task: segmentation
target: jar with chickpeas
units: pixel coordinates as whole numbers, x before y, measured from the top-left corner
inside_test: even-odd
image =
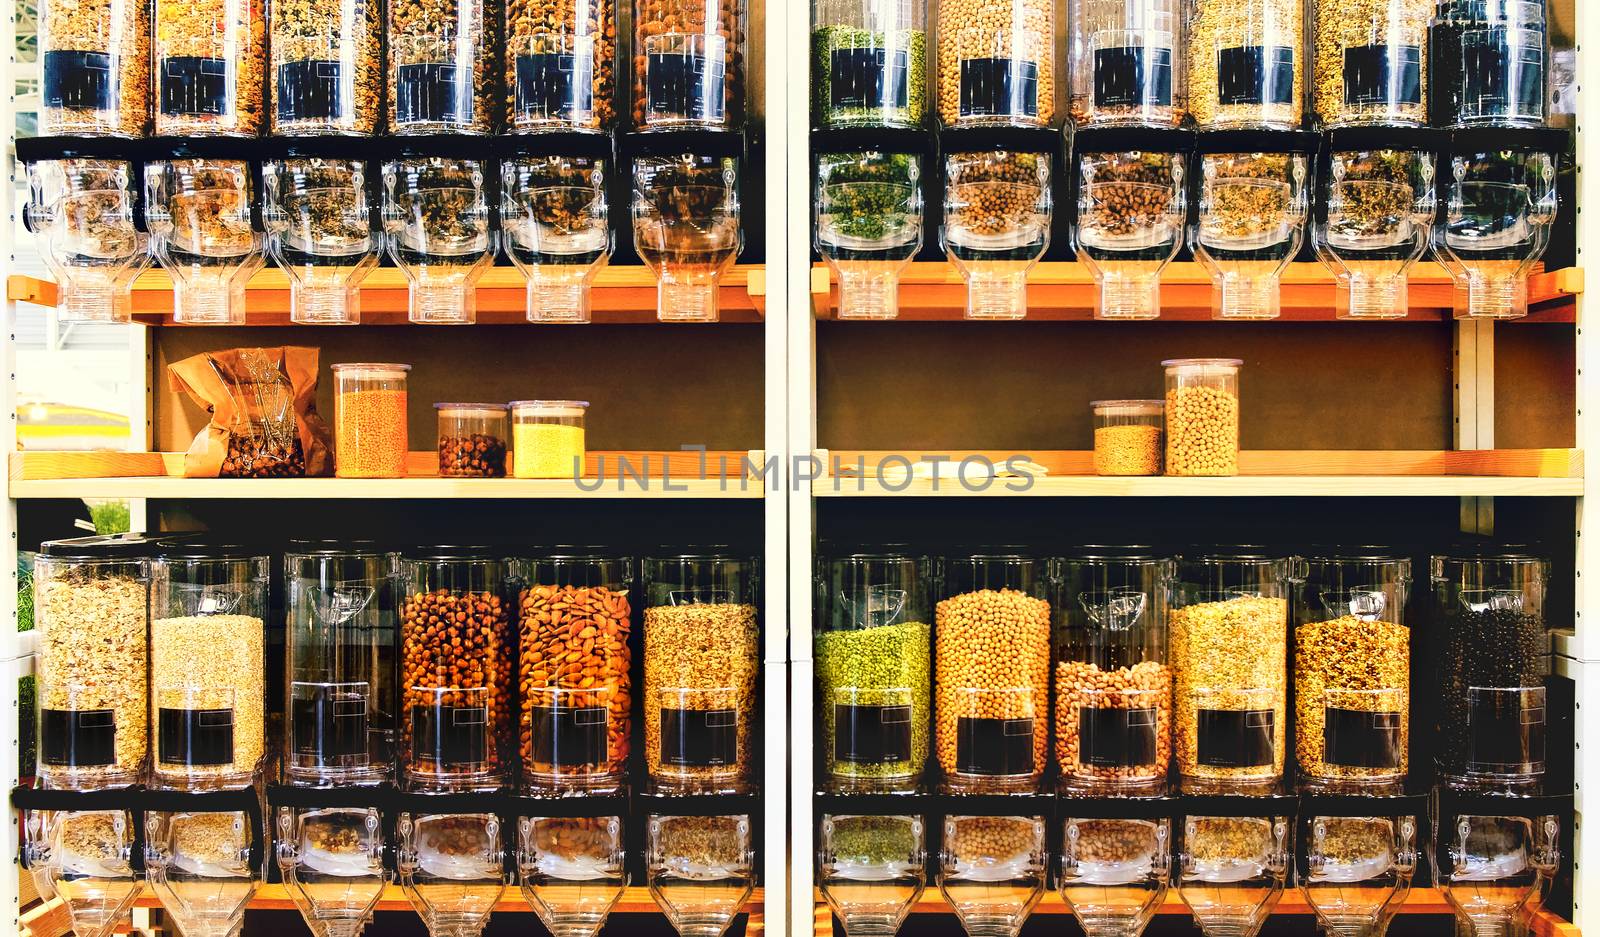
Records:
[[[986,552],[946,558],[942,566],[942,598],[935,610],[935,746],[945,789],[953,793],[1007,793],[1035,791],[1042,777],[1047,756],[1050,623],[1050,604],[1045,595],[1044,564],[1032,557],[1014,553]]]
[[[531,793],[604,792],[619,790],[625,780],[631,733],[631,693],[630,660],[632,560],[584,548],[559,548],[515,563],[519,645],[519,743],[523,789]]]
[[[1161,362],[1165,372],[1166,474],[1188,476],[1229,476],[1238,474],[1240,419],[1239,372],[1243,362],[1239,359],[1208,358],[1204,359],[1171,359]]]
[[[946,126],[1048,126],[1055,119],[1055,0],[938,0],[937,31],[937,96],[939,119]]]
[[[490,546],[450,544],[403,552],[400,563],[402,590],[400,667],[402,780],[408,789],[432,792],[495,790],[505,783],[512,755],[511,695],[514,691],[516,650],[512,641],[510,604],[506,592],[506,564]]]
[[[1052,562],[1055,756],[1062,790],[1076,793],[1157,795],[1165,791],[1171,755],[1172,677],[1168,664],[1167,599],[1175,562],[1146,547],[1106,547],[1090,546]]]
[[[1173,671],[1174,744],[1182,789],[1186,793],[1260,794],[1275,790],[1283,774],[1286,727],[1286,670],[1290,560],[1261,547],[1239,547],[1181,556],[1169,593],[1170,665]]]

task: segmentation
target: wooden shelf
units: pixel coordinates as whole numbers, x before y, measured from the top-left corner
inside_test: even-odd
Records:
[[[645,887],[636,886],[627,888],[612,910],[612,914],[659,914],[660,910]],[[254,910],[295,910],[295,906],[285,886],[281,884],[262,884],[247,907]],[[398,884],[386,886],[375,910],[412,912],[413,908]],[[510,884],[495,908],[495,914],[522,912],[533,913],[516,884]],[[764,891],[758,887],[744,906],[745,913],[760,914]],[[136,901],[136,907],[160,907],[159,902],[147,888]]]
[[[1089,268],[1073,261],[1038,264],[1029,274],[1029,309],[1026,321],[1091,320],[1097,292]],[[900,277],[899,319],[910,321],[951,321],[963,318],[966,287],[959,272],[948,262],[913,262]],[[1283,276],[1281,322],[1335,321],[1336,290],[1334,278],[1322,264],[1293,263]],[[1162,273],[1161,321],[1212,321],[1211,279],[1198,263],[1172,263]],[[1538,268],[1529,285],[1530,315],[1518,322],[1571,323],[1575,319],[1574,295],[1583,291],[1583,271],[1576,267],[1547,272]],[[1440,322],[1452,319],[1453,284],[1444,269],[1436,263],[1418,263],[1409,275],[1410,315],[1390,322]],[[816,264],[812,276],[813,302],[818,319],[836,319],[837,287],[826,264]]]
[[[656,282],[649,269],[641,266],[605,267],[597,273],[592,290],[593,320],[602,324],[656,323]],[[493,267],[479,280],[477,320],[479,324],[525,324],[525,279],[515,267]],[[404,274],[397,268],[384,267],[373,270],[362,285],[362,325],[407,325],[408,290]],[[765,271],[763,265],[738,265],[725,274],[720,291],[722,323],[760,322],[765,310]],[[246,289],[246,324],[254,326],[289,326],[290,283],[286,273],[270,264],[253,275]],[[149,324],[172,325],[172,280],[165,271],[153,268],[140,275],[133,284],[133,319]],[[7,281],[7,296],[12,300],[52,307],[57,304],[56,286],[51,280],[14,274]]]
[[[1092,453],[1085,451],[962,451],[942,453],[836,450],[818,452],[828,474],[811,483],[814,497],[1091,497],[1114,496],[1157,497],[1279,497],[1580,496],[1583,492],[1583,452],[1572,448],[1529,450],[1422,451],[1241,451],[1238,477],[1117,477],[1092,475]],[[874,468],[890,455],[917,462],[936,456],[950,463],[979,456],[998,466],[1018,455],[1047,469],[1043,476],[979,479],[981,466],[975,463],[967,486],[954,477],[906,479],[902,462],[892,463],[882,479]],[[840,469],[866,465],[866,476],[840,473]]]
[[[705,478],[701,478],[701,453],[676,451],[590,451],[584,479],[483,479],[438,477],[436,452],[410,452],[408,477],[389,479],[299,478],[257,479],[183,477],[183,453],[162,452],[16,452],[9,459],[10,497],[21,499],[67,498],[250,499],[616,499],[761,499],[764,488],[762,480],[743,476],[745,458],[760,466],[761,454],[738,451],[714,451],[705,453]]]

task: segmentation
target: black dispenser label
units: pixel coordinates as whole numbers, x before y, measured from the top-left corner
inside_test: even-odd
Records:
[[[1283,46],[1242,46],[1221,49],[1218,54],[1218,103],[1222,105],[1252,105],[1275,104],[1287,105],[1293,103],[1293,83],[1295,75],[1294,48]]]
[[[115,715],[113,710],[56,710],[46,709],[41,711],[41,736],[39,742],[40,759],[45,765],[74,767],[108,766],[115,763]]]
[[[430,760],[441,766],[475,765],[485,762],[488,756],[488,713],[486,707],[478,706],[453,707],[447,706],[413,705],[411,714],[415,754],[417,758]]]
[[[1331,765],[1375,769],[1398,769],[1404,754],[1401,747],[1401,713],[1365,711],[1326,707],[1324,731],[1324,761]]]
[[[593,707],[535,707],[531,709],[532,761],[562,767],[600,766],[606,763],[608,750],[608,710],[605,706]]]
[[[726,63],[721,57],[710,59],[703,55],[688,53],[652,53],[647,56],[647,99],[649,114],[665,117],[685,116],[695,120],[720,120],[725,112],[724,89]]]
[[[1344,100],[1347,105],[1421,104],[1421,48],[1417,46],[1402,46],[1395,48],[1385,45],[1356,46],[1344,49]]]
[[[1099,767],[1141,767],[1155,764],[1157,738],[1156,733],[1158,713],[1156,708],[1125,709],[1100,707],[1079,707],[1079,764]]]
[[[422,63],[397,66],[394,90],[396,122],[401,124],[424,122],[463,123],[468,119],[459,106],[457,91],[457,68],[452,63]]]
[[[291,717],[294,755],[311,756],[318,765],[330,765],[338,759],[367,755],[368,712],[366,699],[356,694],[342,693],[318,686],[313,688],[312,697],[294,699]]]
[[[959,112],[961,116],[1038,116],[1038,63],[1030,61],[1015,63],[1011,58],[968,58],[960,62],[960,87]]]
[[[834,705],[835,720],[834,757],[837,762],[860,764],[890,764],[910,761],[912,748],[912,707],[907,705],[875,706],[843,705]]]
[[[42,95],[45,107],[53,108],[83,108],[107,111],[112,105],[111,55],[103,52],[72,50],[47,51],[43,58]]]
[[[1523,114],[1540,112],[1543,103],[1545,64],[1541,45],[1511,41],[1511,32],[1506,26],[1471,31],[1463,37],[1464,101],[1471,110],[1483,114],[1507,113]]]
[[[960,717],[957,722],[957,771],[968,774],[1003,776],[1027,774],[1034,772],[1034,720],[1030,718],[1009,719]]]
[[[1197,713],[1197,741],[1198,763],[1209,767],[1238,768],[1268,766],[1273,765],[1275,710],[1216,710],[1200,709]]]
[[[592,109],[593,87],[591,58],[562,53],[519,54],[515,60],[515,108],[519,115],[537,114],[556,119],[570,119],[576,114],[588,114]]]
[[[697,710],[662,708],[660,712],[661,762],[668,765],[704,767],[729,766],[737,763],[738,713],[733,709]]]
[[[1125,107],[1170,106],[1172,102],[1173,49],[1157,48],[1147,65],[1144,46],[1097,49],[1094,55],[1094,100],[1096,107]]]
[[[159,761],[163,764],[198,766],[230,765],[234,760],[234,711],[230,709],[189,710],[161,708],[158,712]]]
[[[228,111],[228,63],[225,59],[190,56],[177,56],[163,59],[160,64],[160,101],[161,113],[167,115],[222,115]]]
[[[302,60],[280,64],[278,69],[276,117],[279,121],[313,120],[337,121],[344,117],[340,93],[341,63],[335,60]]]
[[[1521,770],[1523,766],[1543,764],[1546,757],[1546,712],[1542,690],[1507,689],[1503,690],[1472,688],[1469,692],[1469,717],[1468,763],[1474,770]]]
[[[832,49],[829,85],[830,103],[833,108],[904,108],[908,106],[909,86],[909,52],[904,49],[891,50],[871,46]]]

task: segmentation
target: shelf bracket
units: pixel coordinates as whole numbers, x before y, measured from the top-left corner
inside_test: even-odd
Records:
[[[1494,449],[1494,320],[1457,319],[1453,326],[1453,447],[1457,450]],[[1494,499],[1490,497],[1461,497],[1460,502],[1460,529],[1464,532],[1491,536],[1494,531]]]

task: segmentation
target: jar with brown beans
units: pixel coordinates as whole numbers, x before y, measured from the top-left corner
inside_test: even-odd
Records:
[[[661,129],[695,127],[731,128],[742,122],[744,99],[744,37],[746,10],[744,0],[634,0],[633,119],[637,129]]]
[[[615,117],[614,61],[616,52],[616,0],[508,0],[505,6],[505,92],[508,109],[508,129],[513,132],[560,130],[604,130],[611,126]]]

